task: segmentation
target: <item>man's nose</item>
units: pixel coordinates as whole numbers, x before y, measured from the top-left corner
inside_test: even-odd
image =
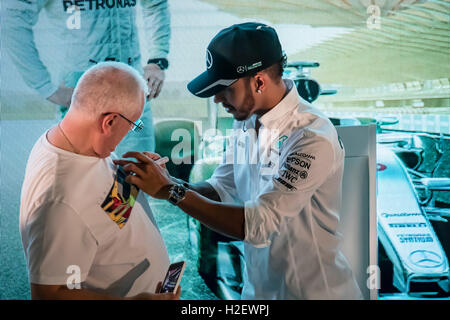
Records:
[[[214,103],[219,104],[219,103],[224,101],[223,98],[223,94],[222,96],[221,92],[217,93],[214,97]]]

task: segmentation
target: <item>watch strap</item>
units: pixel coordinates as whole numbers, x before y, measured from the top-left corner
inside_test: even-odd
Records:
[[[166,70],[168,68],[169,64],[168,60],[165,58],[156,58],[154,59],[149,59],[147,62],[147,64],[151,64],[152,63],[158,65],[162,70]]]

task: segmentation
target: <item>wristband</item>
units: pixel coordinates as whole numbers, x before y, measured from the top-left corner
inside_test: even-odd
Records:
[[[147,64],[154,64],[158,65],[161,70],[166,70],[168,68],[169,64],[168,60],[164,58],[158,58],[154,59],[149,59],[147,62]]]

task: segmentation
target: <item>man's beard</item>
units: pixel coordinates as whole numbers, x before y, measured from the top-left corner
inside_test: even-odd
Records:
[[[246,81],[245,82],[245,87],[246,91],[244,101],[242,105],[243,108],[245,108],[244,111],[247,114],[241,114],[240,116],[238,109],[234,109],[239,113],[237,114],[233,114],[233,117],[238,121],[242,121],[248,119],[250,116],[250,111],[253,109],[255,102],[254,98],[251,93],[250,81],[248,80]]]

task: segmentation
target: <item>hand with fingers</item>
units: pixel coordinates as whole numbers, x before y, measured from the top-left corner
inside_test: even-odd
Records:
[[[146,97],[150,100],[158,97],[162,89],[165,78],[165,71],[160,68],[157,64],[151,63],[147,64],[144,68],[144,77],[147,82],[148,87],[149,91],[149,95]]]
[[[128,152],[123,155],[124,158],[135,158],[137,162],[129,160],[112,160],[117,165],[121,165],[128,174],[126,181],[135,185],[152,197],[160,199],[168,199],[169,195],[168,191],[173,182],[171,177],[165,168],[165,164],[161,165],[156,162],[160,157],[158,154],[146,152],[141,153],[139,152]]]
[[[67,87],[63,81],[59,86],[57,90],[49,97],[46,99],[53,103],[59,105],[66,107],[69,107],[71,103],[72,93],[73,95],[74,88],[70,87]]]
[[[176,292],[160,293],[159,293],[163,282],[159,282],[156,289],[156,293],[142,293],[135,296],[129,298],[129,299],[136,300],[179,300],[181,293],[181,286],[178,286],[177,290]]]

